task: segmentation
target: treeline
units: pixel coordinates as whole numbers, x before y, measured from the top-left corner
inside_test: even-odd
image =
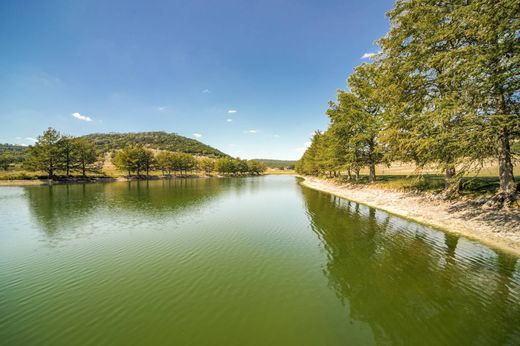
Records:
[[[75,138],[70,136],[66,136],[61,134],[53,128],[48,128],[38,139],[35,145],[28,148],[25,154],[23,165],[26,169],[34,171],[45,171],[50,179],[55,178],[57,171],[63,171],[68,178],[75,171],[80,172],[84,178],[88,171],[100,168],[94,164],[99,160],[94,145],[82,138]]]
[[[156,154],[151,150],[141,145],[136,145],[119,150],[114,154],[113,161],[114,165],[119,169],[127,172],[129,176],[134,174],[138,176],[144,175],[148,176],[151,170],[156,170],[160,171],[165,175],[179,174],[184,175],[195,172],[200,171],[210,174],[214,172],[227,175],[239,175],[250,174],[255,175],[263,173],[267,167],[262,163],[254,160],[242,160],[238,158],[222,157],[217,159],[206,157],[198,158],[190,154],[165,151],[161,151]]]
[[[254,159],[257,161],[262,162],[269,168],[287,170],[293,170],[295,166],[296,161],[294,160],[285,160],[265,159]]]
[[[152,150],[140,144],[135,144],[112,152],[112,162],[117,168],[130,176],[145,177],[149,176],[151,171],[162,171],[163,175],[179,174],[184,175],[195,172],[202,171],[208,174],[215,172],[227,175],[254,174],[262,174],[266,169],[265,164],[254,160],[242,160],[238,158],[222,157],[218,158],[206,157],[196,157],[192,154],[167,151]],[[28,170],[46,172],[48,177],[53,179],[58,177],[58,172],[67,177],[79,172],[85,178],[88,172],[99,172],[104,159],[104,152],[99,153],[94,144],[82,137],[64,136],[53,128],[50,128],[38,137],[35,145],[28,147],[24,154],[23,167]],[[0,156],[0,167],[7,169],[13,163],[14,158],[4,160],[4,152]]]
[[[513,0],[490,1],[486,0],[460,1],[398,0],[394,9],[387,13],[391,23],[391,30],[377,42],[382,50],[372,58],[372,62],[359,65],[348,78],[348,90],[338,90],[336,101],[330,103],[326,113],[331,121],[327,131],[315,133],[310,146],[295,166],[300,173],[315,175],[338,175],[343,171],[351,178],[359,177],[359,170],[368,168],[368,181],[376,180],[375,166],[396,161],[413,163],[420,169],[426,166],[435,166],[444,173],[447,192],[457,192],[461,179],[468,171],[478,170],[486,160],[493,159],[498,162],[499,190],[496,197],[504,201],[516,198],[517,185],[513,173],[514,154],[510,147],[520,139],[520,15],[520,2]]]

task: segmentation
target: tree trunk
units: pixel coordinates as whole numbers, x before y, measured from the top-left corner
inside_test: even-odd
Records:
[[[69,177],[70,175],[70,154],[71,153],[67,152],[66,159],[66,176]]]
[[[449,166],[451,167],[446,168],[445,173],[445,190],[449,190],[451,188],[452,180],[456,172],[456,170],[454,166]]]
[[[372,161],[369,166],[369,175],[368,179],[370,183],[374,182],[376,179],[375,165]]]
[[[86,177],[86,166],[84,162],[82,164],[82,176],[85,177]]]
[[[351,170],[349,167],[347,170],[347,176],[349,181],[353,179],[352,178]]]
[[[500,183],[499,194],[512,195],[516,193],[517,185],[514,178],[510,147],[509,134],[507,127],[503,127],[499,137],[498,150],[499,176]]]
[[[360,175],[360,169],[358,168],[356,169],[355,170],[355,180],[358,181],[359,181]]]

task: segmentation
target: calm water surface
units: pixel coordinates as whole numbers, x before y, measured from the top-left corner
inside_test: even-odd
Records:
[[[459,345],[520,344],[520,265],[518,259],[461,237],[451,235],[357,204],[300,186],[294,177],[267,177],[254,178],[179,180],[44,187],[0,187],[0,345],[96,345],[100,344],[183,345],[368,345],[372,344]]]

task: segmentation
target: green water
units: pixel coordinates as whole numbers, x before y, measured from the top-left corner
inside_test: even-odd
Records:
[[[459,345],[520,344],[520,265],[518,259],[461,237],[451,235],[323,193],[301,187],[294,177],[269,177],[179,180],[42,187],[0,187],[0,345],[131,345],[368,345],[372,344]]]

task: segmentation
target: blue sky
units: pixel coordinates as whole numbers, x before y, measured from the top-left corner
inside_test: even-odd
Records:
[[[389,24],[384,14],[394,5],[392,0],[362,1],[296,1],[288,0],[256,1],[198,0],[168,1],[90,0],[36,1],[2,0],[0,4],[0,121],[0,143],[30,144],[49,125],[71,136],[99,132],[128,132],[161,130],[199,139],[229,154],[246,158],[298,159],[313,131],[327,127],[326,109],[328,101],[334,99],[336,90],[345,87],[345,80],[354,67],[364,61],[363,54],[378,51],[374,41],[386,33]]]

